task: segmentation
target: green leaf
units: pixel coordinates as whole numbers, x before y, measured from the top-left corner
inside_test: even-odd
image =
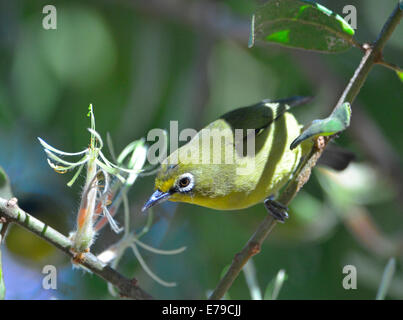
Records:
[[[403,82],[403,71],[396,71],[396,73],[400,80]]]
[[[350,48],[353,44],[353,39],[354,31],[344,19],[330,10],[312,1],[304,0],[270,0],[258,9],[252,19],[249,43],[249,47],[253,46],[255,40],[260,40],[290,47],[323,52],[334,53],[344,51]]]
[[[316,120],[312,121],[311,125],[304,130],[301,135],[294,140],[291,145],[289,149],[293,149],[299,145],[303,141],[315,136],[327,136],[332,135],[344,130],[349,126],[351,117],[351,108],[349,103],[345,101],[345,103],[338,105],[334,111],[332,112],[330,116],[324,119]]]
[[[2,168],[1,166],[0,169],[0,197],[7,199],[10,199],[12,196],[11,188],[9,182],[9,180],[6,174]]]
[[[272,279],[266,288],[264,296],[264,300],[276,300],[284,283],[287,279],[287,275],[283,269],[279,270],[279,271],[274,279]]]

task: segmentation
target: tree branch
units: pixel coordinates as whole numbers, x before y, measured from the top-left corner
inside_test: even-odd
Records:
[[[380,57],[382,57],[382,51],[387,41],[402,18],[403,12],[397,5],[388,19],[373,46],[365,45],[363,47],[366,51],[359,65],[340,98],[335,107],[345,102],[353,103],[374,64],[378,62]],[[273,229],[277,223],[271,216],[267,216],[261,223],[251,238],[240,252],[236,254],[230,267],[210,297],[210,299],[221,299],[230,287],[246,263],[254,254],[258,253],[263,242]],[[300,170],[297,172],[281,194],[278,201],[286,205],[288,205],[302,187],[309,179],[312,168],[315,166],[325,147],[332,137],[327,138],[319,137],[309,155],[305,158],[300,166]]]
[[[403,69],[399,66],[395,64],[388,62],[382,59],[376,63],[392,70],[396,72],[403,72]]]
[[[18,206],[15,198],[8,200],[0,198],[0,216],[6,219],[8,223],[15,223],[23,227],[53,245],[71,258],[75,257],[74,253],[70,251],[71,245],[71,241],[66,237],[54,229],[32,216],[25,212],[20,208]],[[92,272],[113,285],[118,289],[122,297],[142,300],[145,299],[153,299],[150,295],[137,286],[135,279],[131,280],[122,275],[118,272],[96,258],[91,252],[84,254],[82,261],[80,258],[80,264]]]

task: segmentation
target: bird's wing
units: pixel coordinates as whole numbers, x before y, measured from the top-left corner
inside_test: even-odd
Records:
[[[256,134],[259,134],[259,131],[267,127],[278,118],[293,107],[306,103],[312,99],[308,97],[301,97],[295,97],[272,101],[267,99],[253,105],[237,109],[224,114],[220,119],[225,121],[232,129],[243,129],[245,136],[247,129],[255,129]]]

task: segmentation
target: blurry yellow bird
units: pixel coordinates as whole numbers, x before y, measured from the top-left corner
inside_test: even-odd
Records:
[[[282,222],[288,217],[287,208],[273,199],[274,195],[287,183],[297,168],[303,156],[307,154],[313,145],[311,140],[304,141],[291,151],[290,144],[301,134],[302,127],[288,110],[292,107],[306,103],[311,98],[299,97],[285,99],[274,101],[264,100],[256,104],[234,110],[225,114],[204,128],[187,143],[169,155],[163,162],[155,180],[155,191],[143,207],[143,211],[154,205],[167,200],[179,202],[184,202],[219,210],[233,210],[246,208],[254,205],[263,202],[270,213],[278,220]],[[253,135],[254,141],[253,157],[248,154],[248,135]],[[350,159],[343,157],[338,157],[336,167],[345,167]],[[214,144],[218,141],[223,142],[216,151]],[[236,129],[242,129],[242,135],[237,135]],[[218,155],[220,160],[217,164],[213,158]],[[193,154],[193,158],[188,157]]]

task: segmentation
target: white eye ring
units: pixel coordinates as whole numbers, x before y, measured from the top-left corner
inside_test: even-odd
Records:
[[[177,181],[177,186],[180,192],[188,192],[192,190],[194,186],[194,179],[193,175],[189,173],[184,173],[186,174],[181,175]]]

